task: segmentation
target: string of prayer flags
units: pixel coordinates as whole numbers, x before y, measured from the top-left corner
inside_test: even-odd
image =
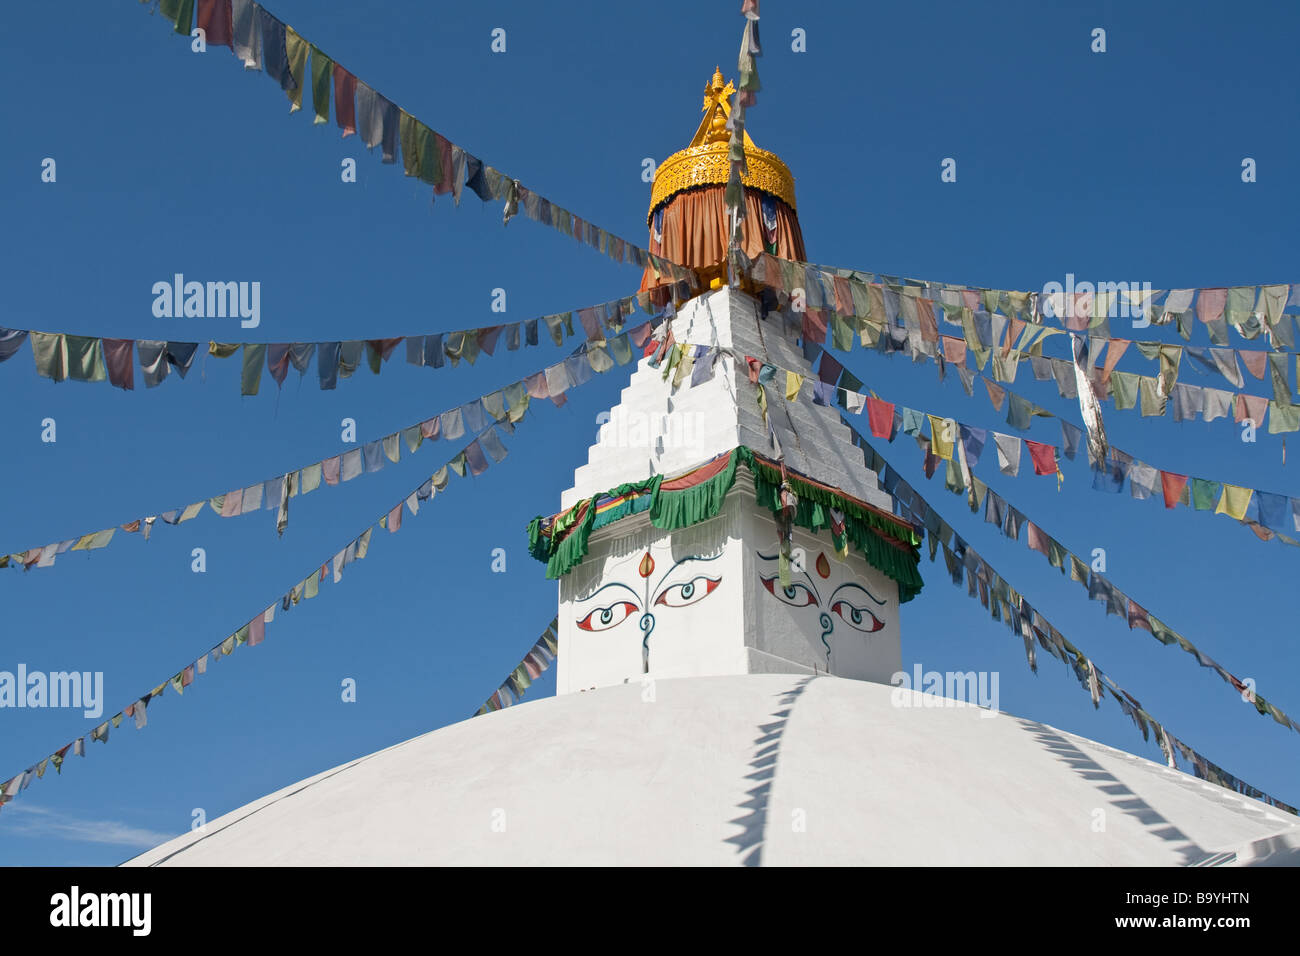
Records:
[[[467,454],[478,442],[477,438],[391,509],[387,509],[379,519],[330,558],[312,567],[305,577],[269,605],[197,658],[188,662],[172,675],[83,736],[65,745],[19,774],[0,784],[0,808],[37,779],[41,778],[51,764],[60,775],[68,754],[85,757],[86,739],[108,743],[110,728],[118,728],[125,718],[132,718],[137,729],[147,726],[149,706],[163,696],[169,685],[179,696],[207,671],[209,663],[216,663],[242,646],[254,647],[266,640],[267,626],[275,620],[277,611],[287,612],[302,601],[317,597],[321,585],[331,573],[334,584],[340,583],[343,567],[368,557],[373,531],[386,525],[392,530],[392,515],[405,505],[413,516],[419,513],[419,504],[448,489],[450,471],[464,477]],[[534,667],[541,656],[531,652],[523,665],[526,678],[532,679],[529,668]],[[556,647],[546,644],[552,661]],[[555,630],[554,622],[548,634]]]
[[[572,311],[501,325],[422,335],[333,342],[258,343],[194,343],[106,338],[0,328],[0,364],[11,357],[30,340],[38,376],[55,381],[105,382],[128,391],[136,388],[133,354],[137,356],[145,388],[160,386],[173,369],[184,379],[199,354],[220,359],[241,356],[241,395],[257,395],[264,370],[282,388],[290,366],[304,377],[315,358],[320,389],[336,389],[340,378],[350,378],[365,357],[372,372],[377,375],[404,342],[407,364],[431,368],[456,367],[462,359],[473,365],[481,353],[492,356],[503,338],[508,352],[539,345],[541,328],[557,346],[575,334]],[[623,352],[628,346],[624,334],[628,318],[639,308],[654,319],[648,291],[576,310],[590,341]],[[177,276],[161,297],[170,315],[173,293],[179,314],[181,300],[203,302],[205,285]]]
[[[1172,497],[1167,493],[1162,496],[1167,509],[1180,503],[1203,510],[1236,518],[1262,540],[1300,547],[1300,540],[1287,532],[1300,534],[1300,499],[1230,484],[1232,491],[1229,500],[1223,501],[1225,483],[1193,478],[1190,494],[1182,492]],[[1157,482],[1167,492],[1166,472],[1113,446],[1108,446],[1106,459],[1094,459],[1089,453],[1089,464],[1094,470],[1094,490],[1120,493],[1128,483],[1133,497],[1140,500],[1155,497]],[[1060,422],[1063,450],[1067,459],[1075,459],[1084,430],[1048,410],[1035,405],[1013,391],[983,378],[994,411],[1008,405],[1007,423],[1021,430],[1027,430],[1033,417],[1057,418]],[[1020,455],[1013,453],[1009,435],[999,445],[999,466],[1004,474],[1017,475]],[[909,434],[920,435],[920,413],[904,408],[901,415],[902,429]],[[844,367],[833,359],[831,383]],[[1252,414],[1246,406],[1239,406],[1238,420],[1243,420]],[[1038,442],[1042,468],[1048,467],[1046,453]],[[968,394],[973,394],[973,373],[966,389]],[[1056,474],[1059,482],[1064,478],[1058,470],[1037,473]],[[1295,406],[1297,423],[1300,428],[1300,406]],[[915,422],[915,431],[909,430],[909,421]],[[1175,395],[1184,386],[1174,386]],[[1124,373],[1114,372],[1115,381]],[[885,437],[873,429],[873,436]],[[1255,412],[1263,415],[1263,407]],[[1152,378],[1153,394],[1156,380]]]
[[[1178,390],[1172,405],[1176,421],[1201,416],[1207,421],[1230,414],[1243,400],[1261,407],[1252,420],[1262,428],[1264,411],[1272,407],[1281,420],[1270,426],[1270,432],[1300,429],[1300,412],[1295,412],[1289,391],[1289,353],[1206,348],[1112,338],[1105,329],[1077,332],[1033,323],[1022,307],[1003,314],[986,311],[977,290],[950,289],[887,277],[895,285],[861,285],[861,295],[833,295],[834,285],[850,281],[803,264],[783,262],[764,253],[748,264],[747,274],[776,293],[779,301],[787,301],[797,289],[809,297],[802,321],[804,340],[825,345],[828,313],[846,333],[833,341],[843,351],[852,347],[852,330],[858,331],[862,346],[888,352],[908,349],[915,360],[923,354],[944,366],[952,362],[965,382],[973,375],[968,355],[980,371],[990,364],[994,379],[1013,383],[1022,358],[1031,362],[1036,379],[1054,378],[1061,396],[1080,402],[1095,454],[1100,455],[1103,443],[1099,405],[1092,401],[1113,397],[1118,410],[1133,409],[1140,392],[1142,415],[1166,415],[1171,404],[1168,400]],[[1274,391],[1272,399],[1213,388],[1176,384],[1183,351],[1193,358],[1198,372],[1219,372],[1237,388],[1243,387],[1237,358],[1261,381],[1267,372]],[[1158,363],[1158,375],[1152,378],[1114,369],[1120,358],[1133,343],[1141,355]],[[1074,345],[1069,359],[1043,357],[1041,348],[1046,337],[1070,333]],[[946,322],[962,327],[963,337],[940,335],[929,319],[936,301],[943,307]],[[1091,362],[1098,362],[1109,344],[1104,363],[1082,371],[1090,386],[1084,389],[1077,364],[1085,350]],[[847,313],[835,309],[851,304]]]
[[[343,138],[362,130],[368,149],[383,143],[383,163],[395,163],[399,145],[404,173],[431,185],[435,195],[452,194],[457,204],[466,187],[483,201],[504,201],[506,223],[521,208],[527,217],[571,237],[619,263],[630,263],[682,282],[690,290],[699,286],[694,271],[658,256],[583,219],[525,187],[437,133],[364,82],[253,0],[221,0],[230,10],[230,40],[228,44],[245,69],[260,70],[273,78],[290,99],[290,112],[299,110],[307,78],[306,57],[310,49],[314,124],[328,122],[330,92],[332,87],[336,122]],[[189,38],[196,0],[164,0],[160,8],[176,31]],[[200,22],[225,22],[225,10],[214,10],[204,1]]]
[[[593,354],[605,351],[583,345],[569,359],[456,407],[335,456],[213,496],[206,496],[184,507],[164,510],[99,531],[19,551],[0,553],[0,568],[53,567],[57,556],[66,552],[100,550],[114,540],[115,532],[141,533],[147,541],[158,521],[175,526],[197,517],[206,505],[225,519],[264,510],[276,512],[277,531],[282,535],[287,525],[290,498],[307,495],[323,485],[333,486],[382,469],[386,462],[399,463],[402,444],[413,455],[424,441],[457,440],[468,430],[481,436],[471,452],[473,468],[483,469],[480,451],[496,456],[500,447],[491,425],[510,431],[523,419],[532,398],[548,399],[562,406],[568,390],[578,386],[568,373],[568,363],[575,360],[602,372],[614,366],[614,361],[592,361]],[[622,333],[621,337],[649,334],[648,327]],[[631,361],[630,345],[623,362]]]
[[[827,352],[822,352],[818,382],[813,383],[814,403],[829,405],[829,393],[838,392],[840,403],[849,414],[867,413],[872,434],[892,442],[898,431],[922,439],[924,422],[929,422],[930,436],[926,439],[928,452],[938,461],[956,462],[958,442],[962,445],[962,453],[967,455],[967,468],[977,464],[988,432],[951,419],[904,407],[846,388],[846,384],[862,385],[855,377],[849,383],[847,370]],[[1022,445],[1029,447],[1036,475],[1059,475],[1058,450],[1055,446],[994,432],[1001,471],[1013,475],[1018,475]],[[751,356],[743,356],[730,349],[718,349],[722,353],[734,356],[738,369],[746,373],[752,383],[761,384],[772,379],[778,371],[785,374],[787,402],[796,400],[805,381],[803,375],[764,363]],[[760,410],[766,413],[766,394],[759,393]],[[958,463],[954,476],[959,476],[963,471]],[[965,490],[967,483],[959,480],[959,490]],[[818,387],[827,391],[819,394]]]
[[[1180,503],[1237,519],[1259,538],[1300,547],[1300,541],[1285,532],[1300,532],[1300,499],[1203,479],[1193,479],[1192,493],[1182,491],[1189,479],[1154,467],[1112,446],[1105,462],[1089,461],[1096,472],[1093,489],[1120,493],[1127,481],[1134,499],[1158,498],[1170,509]],[[940,417],[905,407],[895,410],[895,405],[845,389],[844,366],[822,351],[823,380],[814,384],[814,404],[830,405],[829,396],[838,389],[841,404],[851,415],[867,410],[872,435],[892,442],[898,430],[922,440],[924,420],[930,418],[932,435],[926,441],[926,454],[940,462],[943,441],[936,447],[933,437],[933,420]],[[1022,448],[1029,448],[1035,475],[1056,475],[1059,488],[1064,476],[1060,470],[1060,450],[1070,460],[1075,459],[1084,430],[1061,418],[1062,448],[997,432],[993,432],[1000,472],[1013,476],[1019,475]],[[988,434],[987,430],[956,422],[969,469],[977,464]],[[1032,416],[1058,417],[1029,403],[1015,393],[985,380],[994,409],[1011,398],[1030,406]],[[963,468],[949,469],[950,490],[959,491],[973,487],[962,479]],[[1156,498],[1158,484],[1163,494]]]
[[[472,716],[478,716],[514,705],[520,701],[527,689],[555,660],[558,653],[558,616],[549,624],[543,634],[502,684]]]
[[[1121,616],[1132,630],[1136,624],[1165,645],[1176,643],[1185,651],[1195,657],[1200,665],[1214,670],[1232,689],[1235,695],[1240,695],[1246,683],[1225,669],[1183,636],[1156,618],[1080,557],[1063,546],[1037,523],[1017,509],[978,478],[972,477],[972,500],[984,502],[984,520],[1010,540],[1019,540],[1022,526],[1027,529],[1026,546],[1040,554],[1063,574],[1070,568],[1072,578],[1080,583],[1090,599],[1105,602],[1105,614]],[[1260,714],[1273,716],[1275,720],[1300,732],[1300,726],[1277,707],[1269,703],[1252,689],[1250,699]],[[946,541],[953,530],[934,515],[929,531]],[[1031,448],[1037,474],[1048,474],[1055,463],[1054,458],[1050,465],[1044,460],[1041,472],[1037,458],[1043,454]],[[853,429],[854,443],[867,448],[858,431]],[[842,416],[846,424],[852,425],[846,416]]]
[[[762,54],[758,33],[759,6],[755,3],[744,3],[742,8],[745,24],[738,61],[739,81],[734,105],[729,107],[724,103],[723,108],[727,113],[727,128],[730,132],[728,155],[729,173],[724,195],[730,226],[730,235],[728,244],[730,284],[736,285],[740,277],[734,257],[739,252],[742,223],[746,215],[743,180],[748,171],[744,141],[746,137],[745,117],[748,107],[755,105],[757,92],[761,89],[755,59]]]
[[[1097,707],[1108,692],[1148,739],[1148,728],[1155,728],[1167,763],[1178,770],[1174,750],[1192,765],[1195,776],[1295,815],[1297,809],[1254,787],[1211,762],[1171,734],[1081,650],[1073,645],[1036,608],[943,520],[922,497],[857,433],[854,440],[864,451],[864,464],[879,476],[883,487],[894,499],[897,513],[917,526],[927,527],[932,538],[939,537],[939,547],[931,546],[932,562],[941,548],[955,586],[966,582],[968,596],[979,600],[995,620],[1004,621],[1012,632],[1022,638],[1030,668],[1036,671],[1036,648],[1040,648],[1066,664]],[[1267,702],[1261,712],[1269,712],[1276,721],[1300,730]]]
[[[940,302],[946,317],[965,308],[1030,322],[1051,317],[1061,323],[1063,331],[1088,334],[1105,327],[1111,318],[1128,318],[1138,329],[1153,325],[1174,325],[1185,340],[1190,340],[1193,318],[1205,325],[1212,345],[1226,347],[1228,324],[1246,341],[1265,336],[1274,350],[1294,350],[1295,336],[1290,319],[1300,320],[1300,283],[1196,289],[1153,290],[1135,283],[1074,284],[1077,291],[1048,293],[1000,290],[905,278],[796,262],[792,271],[803,281],[810,275],[826,286],[838,277],[852,282],[923,290],[927,300]]]

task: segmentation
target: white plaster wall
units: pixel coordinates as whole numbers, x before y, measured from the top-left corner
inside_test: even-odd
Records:
[[[733,493],[719,518],[670,533],[653,528],[645,514],[625,518],[591,534],[589,555],[561,581],[558,637],[557,694],[654,678],[745,673],[743,594],[743,550],[739,543],[741,502]],[[599,627],[599,611],[623,602],[637,606],[634,612],[625,604],[613,612],[621,621],[595,633],[579,626],[580,620]],[[653,623],[648,638],[650,674],[643,671],[643,617]],[[647,551],[655,564],[649,577],[642,577],[638,569]],[[693,603],[684,604],[683,587],[696,584]],[[713,579],[717,586],[705,591]]]
[[[730,358],[718,358],[708,379],[692,387],[687,380],[676,388],[642,358],[588,453],[588,462],[575,469],[573,486],[561,495],[561,509],[623,483],[686,470],[741,444],[772,455],[769,426],[775,431],[788,466],[883,508],[890,508],[889,497],[879,489],[875,474],[864,466],[860,450],[852,445],[850,431],[840,420],[838,408],[813,405],[806,391],[798,401],[785,402],[783,374],[767,390],[769,422],[763,422],[757,402],[756,388]],[[778,314],[760,321],[756,299],[746,294],[725,288],[700,295],[685,304],[671,324],[676,342],[726,348],[815,379],[799,347],[787,333],[799,325]]]
[[[835,554],[827,529],[814,534],[797,527],[793,535],[794,549],[803,549],[804,571],[791,570],[792,597],[772,595],[761,581],[777,572],[777,562],[762,560],[759,556],[777,554],[776,522],[769,511],[755,507],[747,511],[744,549],[747,643],[753,650],[750,672],[811,672],[885,683],[901,668],[900,610],[897,583],[870,565],[853,549],[842,562]],[[869,610],[883,626],[869,632],[853,627],[851,607]],[[826,578],[818,570],[818,556],[825,555]],[[878,605],[850,582],[863,588],[885,604]],[[874,627],[874,622],[864,614],[858,627]],[[804,606],[791,606],[807,600],[815,602]],[[781,592],[778,580],[773,589]]]

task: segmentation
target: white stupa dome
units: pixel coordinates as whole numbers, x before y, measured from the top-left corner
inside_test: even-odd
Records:
[[[1292,864],[1300,863],[1300,827],[1294,817],[1178,771],[1033,721],[864,681],[788,674],[659,679],[539,700],[458,723],[342,765],[267,796],[135,858],[128,865],[929,865],[1105,865]],[[913,706],[896,706],[897,693]]]

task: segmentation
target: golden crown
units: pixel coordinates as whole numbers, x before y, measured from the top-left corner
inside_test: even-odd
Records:
[[[704,91],[704,117],[689,146],[665,159],[656,170],[648,221],[660,205],[679,192],[702,185],[727,185],[730,173],[728,153],[730,134],[726,127],[731,112],[730,99],[735,92],[734,85],[724,79],[718,68]],[[757,147],[745,132],[744,143],[748,171],[742,178],[743,185],[777,196],[792,208],[796,208],[794,178],[789,169],[777,155]]]

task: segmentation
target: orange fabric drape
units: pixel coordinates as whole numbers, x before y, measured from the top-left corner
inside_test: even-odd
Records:
[[[651,228],[649,250],[654,254],[687,267],[700,269],[726,261],[728,228],[724,185],[702,187],[677,194],[663,208],[662,241],[656,242]],[[806,256],[802,235],[795,212],[780,199],[776,199],[775,256],[805,262]],[[752,258],[768,249],[762,222],[762,193],[746,189],[746,217],[742,225],[742,251]],[[646,269],[641,285],[642,292],[672,282],[668,276],[657,279],[652,269]]]

